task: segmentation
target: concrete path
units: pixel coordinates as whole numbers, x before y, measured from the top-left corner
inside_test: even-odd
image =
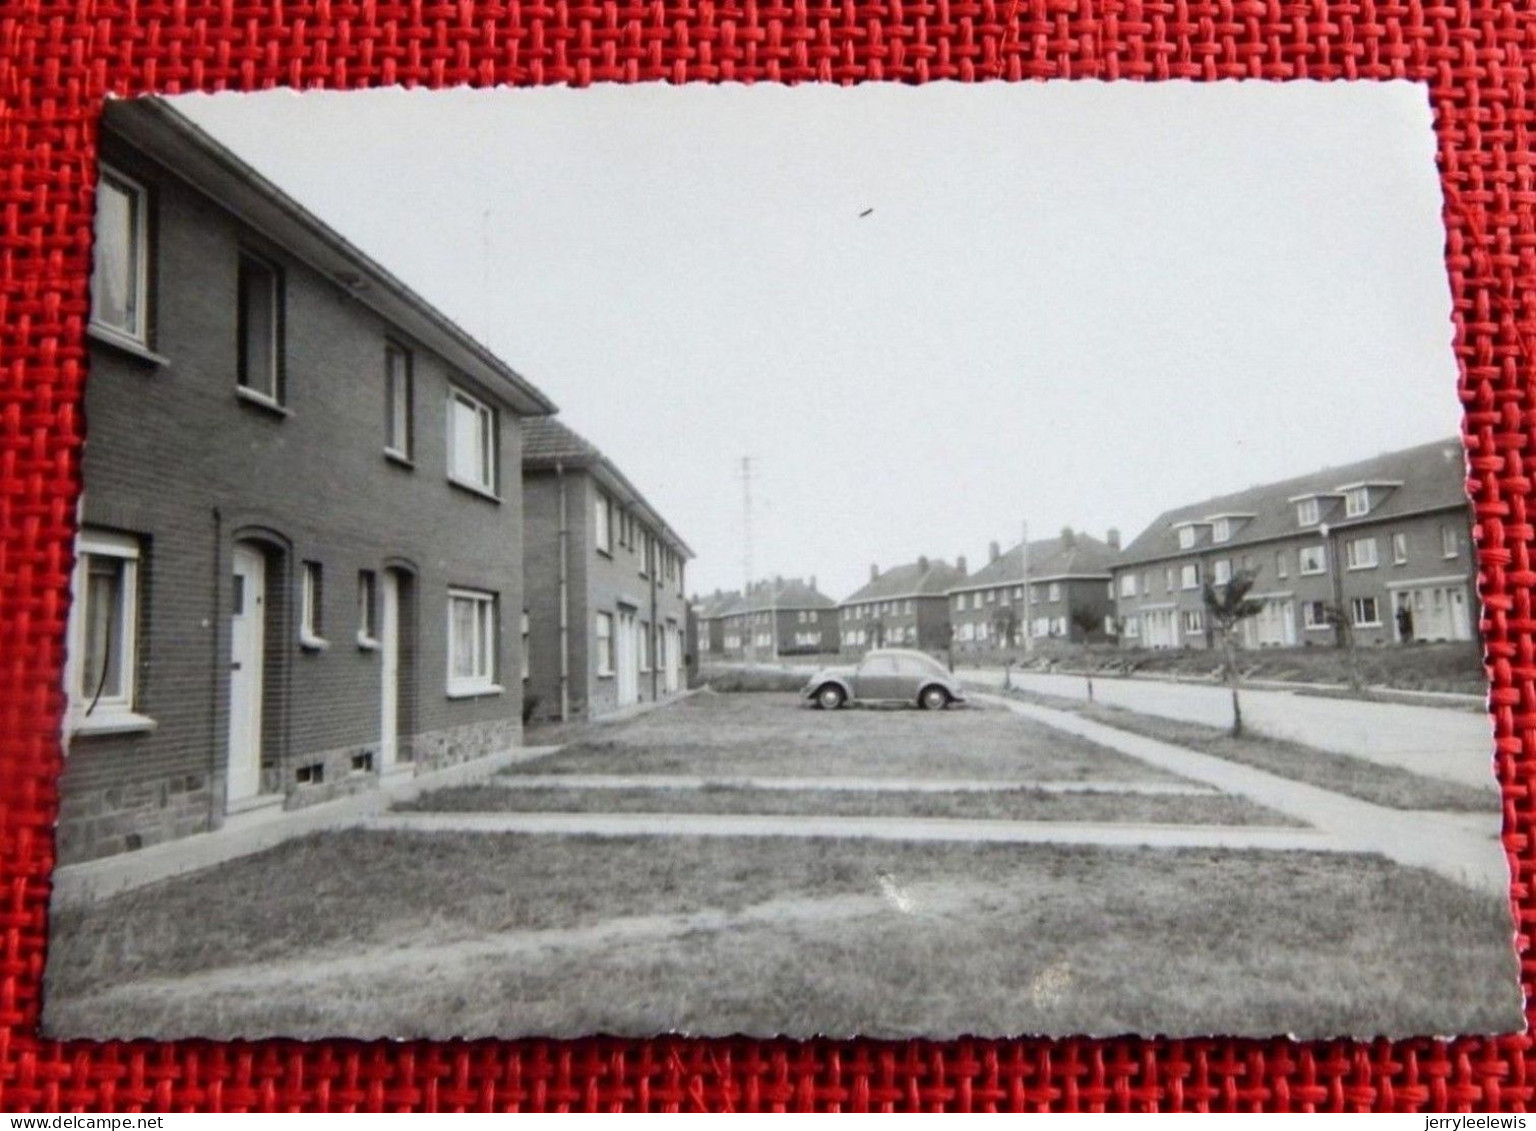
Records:
[[[1245,722],[1258,733],[1409,770],[1419,774],[1497,792],[1494,770],[1492,718],[1458,709],[1300,695],[1285,691],[1245,688],[1242,693]],[[1231,722],[1230,694],[1225,686],[1096,676],[1093,681],[1096,701],[1156,716],[1226,728]],[[1043,693],[1081,699],[1087,694],[1084,676],[1014,672],[1013,685]],[[964,669],[959,673],[965,681],[982,687],[1002,687],[1003,669]]]
[[[1284,827],[1110,823],[1106,822],[982,820],[944,818],[652,813],[438,813],[410,812],[370,817],[361,826],[374,831],[435,833],[456,832],[491,834],[525,833],[619,837],[652,836],[836,838],[936,842],[1089,845],[1113,847],[1206,848],[1318,851],[1357,851],[1318,830]]]
[[[1502,813],[1494,801],[1486,814],[1444,813],[1389,809],[1192,750],[1120,730],[1064,711],[984,694],[983,700],[1004,706],[1022,716],[1103,745],[1176,774],[1246,798],[1291,817],[1307,822],[1344,850],[1380,853],[1399,863],[1425,868],[1480,890],[1508,893],[1510,879],[1501,840]]]
[[[90,902],[237,859],[311,833],[354,827],[369,816],[386,811],[397,801],[411,801],[428,791],[480,782],[517,763],[544,757],[558,751],[559,747],[517,747],[482,758],[417,775],[405,774],[383,778],[378,788],[294,811],[275,807],[233,818],[225,827],[108,858],[55,868],[52,878],[52,907],[59,908]]]
[[[685,791],[718,789],[814,792],[891,793],[980,793],[1028,791],[1052,794],[1094,793],[1157,796],[1211,796],[1217,791],[1203,785],[1176,782],[1074,781],[804,777],[708,777],[679,775],[539,774],[514,773],[498,775],[483,784],[509,790],[556,789],[605,790],[664,790]]]

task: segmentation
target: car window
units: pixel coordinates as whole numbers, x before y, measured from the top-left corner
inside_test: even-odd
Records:
[[[858,670],[860,675],[883,675],[896,674],[897,670],[895,657],[886,656],[872,656],[866,658],[861,664]]]
[[[900,657],[897,662],[899,673],[906,676],[919,677],[934,674],[934,665],[925,659],[918,657]]]

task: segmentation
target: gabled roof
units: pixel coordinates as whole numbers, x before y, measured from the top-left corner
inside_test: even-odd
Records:
[[[1069,539],[1062,537],[1029,541],[1029,575],[1031,580],[1083,578],[1088,579],[1107,579],[1120,553],[1106,543],[1085,534],[1077,533]],[[950,592],[960,592],[1022,583],[1022,545],[1016,545],[972,575],[959,580],[951,586]]]
[[[558,467],[589,470],[599,482],[625,506],[638,510],[647,523],[685,558],[693,558],[693,552],[614,464],[599,449],[555,417],[532,418],[523,422],[521,430],[523,471],[551,470]]]
[[[965,576],[956,568],[939,559],[921,559],[915,562],[894,567],[880,574],[854,593],[842,601],[842,606],[870,601],[923,596],[942,596]]]
[[[776,609],[800,610],[805,609],[836,609],[837,603],[801,578],[777,579],[757,583],[747,595],[743,611],[755,612]]]
[[[537,415],[557,411],[549,398],[434,306],[161,97],[109,101],[101,119],[102,136],[124,143],[157,163],[336,284],[351,300],[372,309],[398,332],[411,337],[520,414]]]
[[[1192,553],[1179,548],[1175,527],[1190,520],[1235,513],[1252,514],[1252,519],[1234,523],[1231,539],[1213,547],[1208,541],[1196,548],[1201,552],[1242,546],[1316,531],[1316,527],[1300,527],[1297,520],[1296,499],[1318,497],[1321,520],[1340,530],[1402,516],[1438,510],[1467,507],[1465,453],[1459,436],[1383,454],[1338,467],[1327,468],[1283,481],[1261,485],[1166,511],[1126,547],[1118,565],[1133,565]],[[1367,515],[1346,519],[1340,487],[1364,483],[1382,484],[1382,492]]]
[[[728,608],[741,606],[741,594],[733,590],[708,595],[698,601],[695,607],[696,614],[700,620],[718,619]]]

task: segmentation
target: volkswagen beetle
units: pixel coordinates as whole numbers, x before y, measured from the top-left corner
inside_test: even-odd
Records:
[[[919,651],[904,649],[876,649],[867,653],[857,664],[824,668],[815,673],[802,690],[802,697],[822,709],[833,710],[852,702],[892,702],[915,704],[925,709],[942,709],[953,703],[965,703],[965,691],[950,672],[931,657]]]

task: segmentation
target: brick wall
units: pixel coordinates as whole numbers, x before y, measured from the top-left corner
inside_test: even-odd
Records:
[[[85,859],[217,826],[222,820],[228,743],[229,579],[235,540],[259,537],[269,554],[265,782],[282,793],[297,793],[296,768],[320,762],[329,783],[379,736],[380,655],[358,645],[358,571],[398,568],[414,579],[403,631],[409,684],[401,712],[416,736],[402,739],[402,761],[420,747],[434,759],[517,740],[519,664],[518,614],[522,606],[520,453],[514,415],[499,405],[499,502],[448,483],[446,415],[450,380],[495,407],[497,390],[466,385],[426,350],[406,340],[414,355],[414,467],[385,458],[383,363],[391,328],[359,302],[160,169],[113,148],[109,139],[104,159],[152,188],[154,349],[168,361],[157,365],[107,345],[93,346],[86,398],[83,522],[140,538],[138,710],[156,722],[145,734],[73,737],[62,788],[61,859]],[[241,248],[258,252],[282,268],[285,291],[286,415],[236,396],[237,264]],[[496,593],[501,614],[496,669],[503,693],[456,700],[447,696],[447,589],[452,584]],[[297,647],[297,580],[302,560],[322,565],[321,628],[329,647],[310,652]],[[456,740],[469,729],[495,739]]]

